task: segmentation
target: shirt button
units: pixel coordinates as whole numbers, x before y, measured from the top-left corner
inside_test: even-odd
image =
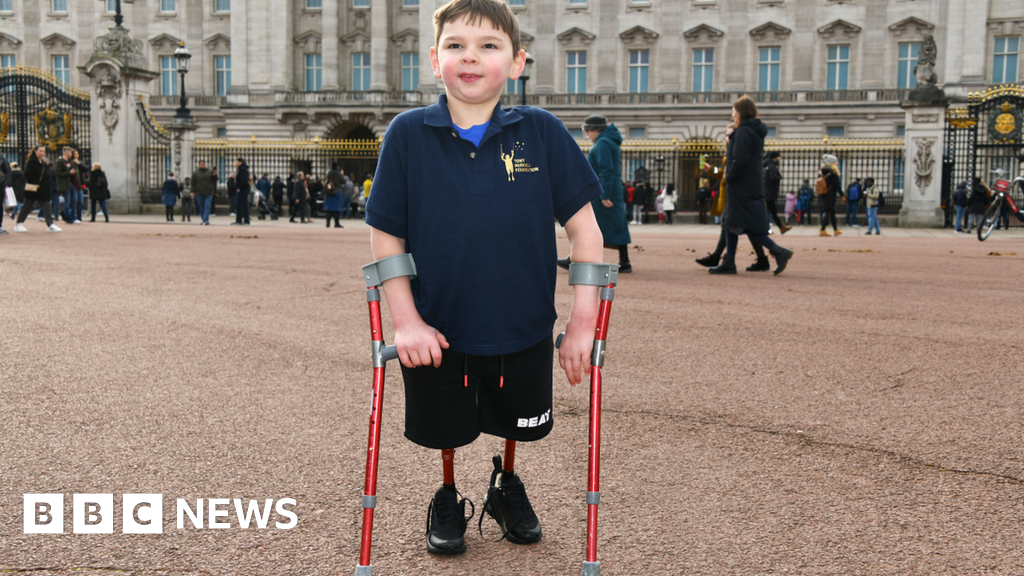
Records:
[[[470,155],[471,158],[475,159],[475,154],[476,156],[475,152],[471,152]]]

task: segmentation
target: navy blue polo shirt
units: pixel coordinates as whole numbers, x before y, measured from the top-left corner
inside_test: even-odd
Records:
[[[413,255],[419,276],[411,283],[416,306],[424,321],[444,334],[454,351],[476,355],[500,355],[524,350],[551,334],[557,316],[554,303],[557,252],[554,220],[563,225],[582,207],[602,193],[598,178],[562,122],[546,111],[533,107],[495,108],[479,146],[460,137],[452,122],[445,95],[441,95],[437,104],[404,112],[393,120],[384,136],[372,192],[366,207],[366,221],[372,227],[406,240],[407,250]]]

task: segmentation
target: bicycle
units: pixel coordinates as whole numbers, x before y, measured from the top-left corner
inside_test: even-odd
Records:
[[[999,224],[1001,211],[1004,201],[1008,205],[1010,210],[1020,220],[1024,223],[1024,216],[1009,194],[1015,184],[1024,192],[1024,176],[1019,176],[1011,183],[1004,179],[1000,178],[996,181],[994,198],[983,216],[982,222],[978,228],[977,235],[980,242],[987,239]]]

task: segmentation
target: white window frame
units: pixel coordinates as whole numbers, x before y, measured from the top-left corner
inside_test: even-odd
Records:
[[[178,78],[177,59],[172,55],[159,55],[160,83],[161,96],[173,96],[178,95]],[[166,68],[165,64],[170,64]]]
[[[826,89],[832,91],[849,89],[850,45],[848,44],[827,45],[826,54]],[[843,55],[844,47],[846,52],[845,57]]]
[[[419,80],[419,52],[402,52],[400,56],[401,58],[401,86],[403,91],[414,91],[418,90]]]
[[[68,14],[68,4],[69,0],[50,0],[50,8],[52,13],[63,14]]]
[[[229,13],[231,9],[231,0],[212,0],[213,4],[213,13]]]
[[[992,73],[992,82],[997,84],[1010,83],[1016,83],[1018,80],[1018,70],[1020,55],[1020,36],[1001,36],[994,38],[993,46]],[[1001,59],[1001,68],[999,76],[996,75],[997,67],[997,60]],[[996,51],[1001,40],[1004,48],[1000,51]],[[1009,45],[1011,42],[1015,44],[1011,52]]]
[[[354,52],[352,62],[352,91],[368,91],[371,80],[372,71],[370,61],[370,52]],[[359,57],[359,62],[356,61],[356,57]]]
[[[781,84],[781,46],[757,46],[758,54],[758,92],[772,92],[779,91]],[[769,58],[764,59],[766,49]],[[774,78],[774,86],[771,84]],[[767,81],[762,82],[763,78]],[[775,54],[771,51],[777,51]]]
[[[648,49],[639,49],[635,50],[630,50],[628,56],[628,89],[629,93],[648,93],[650,85],[650,63],[651,51]],[[634,72],[636,72],[636,84],[634,87]],[[636,63],[632,62],[636,54]],[[644,56],[646,56],[646,62],[644,62]]]
[[[0,0],[0,13],[13,13],[13,0]]]
[[[319,92],[322,88],[322,74],[323,70],[322,59],[322,53],[305,53],[303,59],[303,67],[304,71],[303,84],[304,90],[308,92]]]
[[[913,72],[914,65],[916,65],[919,56],[914,55],[915,46],[919,54],[921,42],[903,42],[898,44],[897,51],[897,89],[912,89],[916,87],[916,78]],[[901,56],[902,46],[907,46],[907,56]],[[905,74],[905,82],[900,82],[900,74]]]
[[[71,70],[70,55],[66,54],[53,54],[51,57],[51,67],[53,75],[57,79],[67,85],[71,85]],[[58,68],[57,63],[57,59],[63,59],[63,64],[67,67],[63,68]]]
[[[566,52],[566,92],[572,94],[585,94],[587,86],[587,51],[583,50],[571,50]],[[582,55],[582,64],[580,62]]]
[[[693,92],[714,92],[714,48],[694,48],[692,62],[692,86]],[[711,72],[711,78],[707,80],[706,75],[707,70]],[[697,56],[698,52],[702,55],[698,63]],[[711,56],[710,62],[707,57],[709,52]],[[700,85],[698,88],[698,81]]]
[[[214,55],[214,84],[215,94],[219,96],[225,96],[231,88],[231,59],[230,55]]]
[[[166,14],[175,13],[177,8],[177,4],[176,0],[160,0],[160,12]],[[168,10],[167,6],[168,2],[170,4],[170,8]]]

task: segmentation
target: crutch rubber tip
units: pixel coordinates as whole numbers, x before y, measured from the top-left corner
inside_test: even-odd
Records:
[[[600,562],[585,562],[583,563],[582,576],[600,576]]]

